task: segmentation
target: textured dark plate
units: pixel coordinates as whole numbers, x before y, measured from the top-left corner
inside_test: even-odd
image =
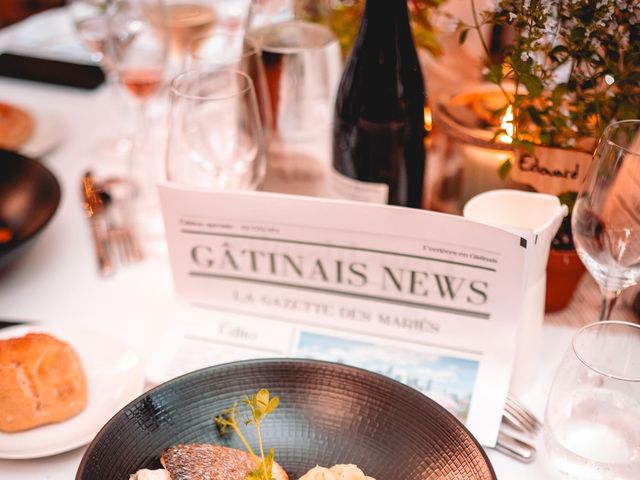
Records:
[[[7,150],[0,149],[0,228],[5,234],[8,229],[11,236],[9,241],[5,237],[0,243],[0,268],[4,267],[21,254],[32,242],[35,237],[46,225],[53,216],[60,202],[61,194],[59,183],[53,174],[38,161]]]
[[[226,364],[196,371],[163,384],[137,399],[114,416],[97,435],[82,459],[76,479],[125,479],[140,468],[160,468],[159,458],[163,448],[180,443],[203,442],[243,448],[235,436],[220,437],[211,419],[248,394],[264,388],[280,396],[280,407],[262,424],[265,447],[274,448],[276,459],[294,480],[317,464],[328,466],[338,463],[356,463],[368,475],[380,480],[448,479],[487,480],[496,478],[484,451],[460,422],[434,402],[415,390],[381,375],[342,365],[318,361],[287,359],[267,359]],[[253,429],[246,428],[251,442],[255,444]]]

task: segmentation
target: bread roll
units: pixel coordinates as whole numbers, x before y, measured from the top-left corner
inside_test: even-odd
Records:
[[[32,134],[34,130],[34,122],[30,114],[18,107],[6,103],[0,102],[0,148],[4,148],[14,150],[21,146]]]
[[[22,337],[5,340],[0,340],[0,432],[15,432],[25,430],[42,425],[61,421],[69,418],[83,410],[87,403],[87,381],[79,357],[70,345],[50,335],[38,333],[31,333]]]

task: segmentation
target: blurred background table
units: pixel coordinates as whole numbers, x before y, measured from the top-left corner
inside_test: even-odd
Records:
[[[0,274],[0,320],[36,322],[95,329],[96,335],[108,335],[118,339],[145,361],[165,327],[183,318],[207,315],[208,311],[175,301],[168,259],[161,248],[142,263],[120,270],[115,276],[104,278],[98,277],[93,245],[81,202],[80,180],[87,168],[100,167],[96,162],[108,162],[103,158],[91,158],[92,147],[97,140],[116,131],[122,120],[106,85],[92,92],[0,77],[0,101],[12,102],[35,112],[55,112],[62,135],[60,144],[42,158],[43,163],[56,175],[62,185],[62,201],[58,212],[32,248],[20,259]],[[598,290],[592,279],[585,274],[570,306],[562,312],[546,315],[538,380],[521,400],[542,418],[550,377],[576,328],[596,320],[599,304]],[[0,460],[0,476],[4,479],[72,479],[85,448],[81,448],[64,454],[38,459],[14,461]],[[488,451],[499,478],[540,479],[557,478],[546,459],[541,434],[537,437],[538,459],[531,465],[520,464],[492,450]],[[281,178],[269,177],[267,184],[274,190],[285,188],[304,194],[305,182],[292,183]],[[0,50],[5,49],[22,24],[0,30]],[[633,319],[631,312],[621,303],[612,317],[620,319]],[[52,22],[64,21],[65,11],[45,13]],[[315,182],[316,194],[323,193]]]

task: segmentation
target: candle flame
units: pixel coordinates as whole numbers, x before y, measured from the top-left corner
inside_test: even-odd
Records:
[[[432,114],[431,110],[429,106],[424,107],[424,128],[426,132],[430,132],[432,129],[433,122],[432,118]]]
[[[513,122],[514,118],[512,105],[509,105],[503,116],[501,123],[501,128],[505,133],[499,135],[499,139],[505,143],[511,144],[513,140],[514,134],[514,124]]]

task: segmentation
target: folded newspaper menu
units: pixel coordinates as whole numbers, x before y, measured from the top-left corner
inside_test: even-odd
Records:
[[[382,373],[424,392],[464,422],[483,445],[494,446],[512,369],[519,305],[523,292],[526,241],[508,232],[457,217],[418,210],[258,192],[198,192],[162,185],[160,191],[175,288],[179,298],[196,305],[206,305],[214,308],[185,307],[190,311],[160,345],[147,374],[155,383],[200,367],[248,358],[286,356],[320,359],[345,363]]]

